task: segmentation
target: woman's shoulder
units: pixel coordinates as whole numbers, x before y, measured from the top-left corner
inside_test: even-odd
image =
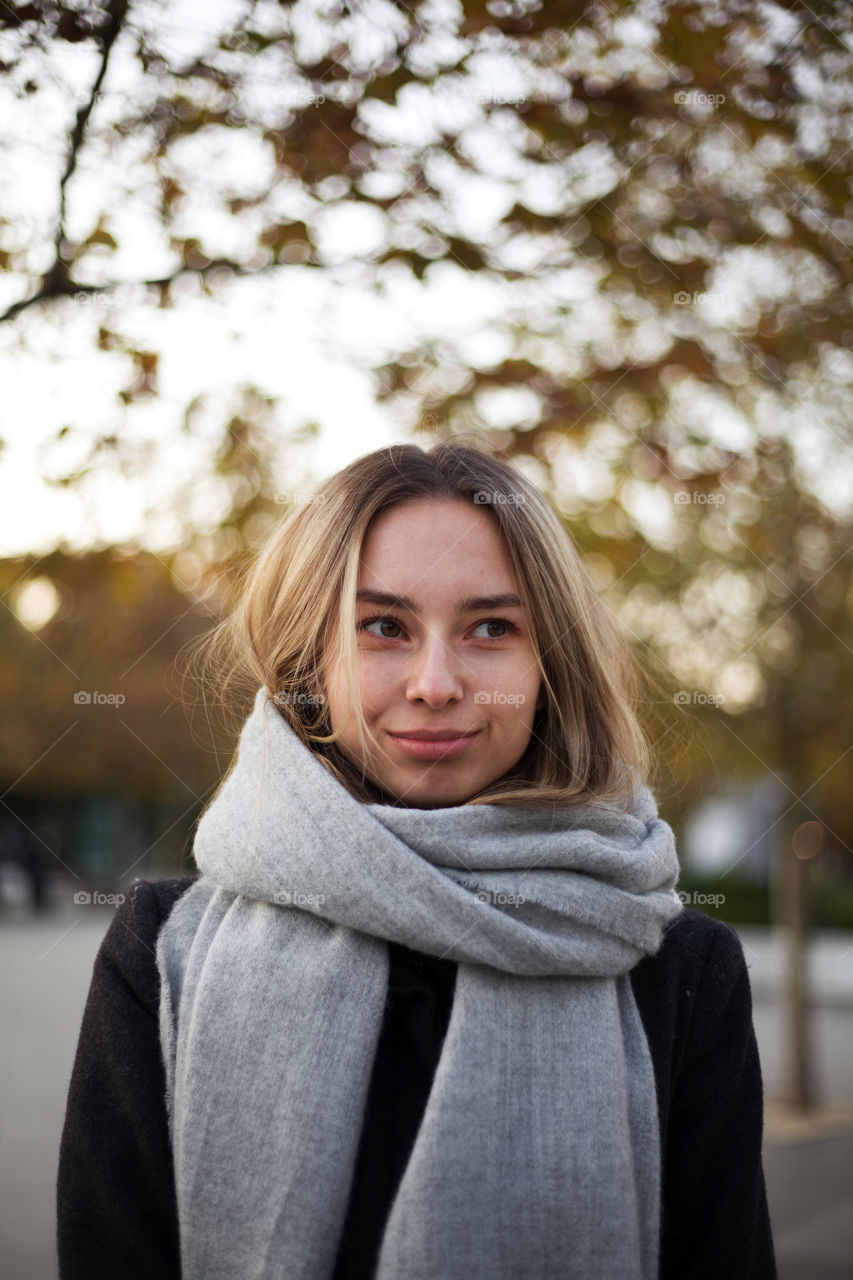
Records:
[[[737,966],[744,961],[743,947],[739,935],[733,926],[700,910],[686,906],[665,929],[660,951],[651,956],[645,957],[645,961],[656,960],[662,965],[674,965],[701,970],[709,963],[715,968]]]
[[[131,888],[135,893],[137,908],[146,914],[156,913],[161,923],[165,920],[172,908],[178,900],[199,878],[200,873],[195,871],[180,876],[149,880],[139,879],[132,883]]]
[[[153,879],[136,878],[131,882],[124,901],[118,909],[116,915],[132,916],[144,920],[156,919],[162,922],[168,915],[175,903],[199,878],[198,871],[179,876]]]
[[[686,906],[666,927],[659,950],[644,956],[630,973],[635,988],[659,987],[673,984],[686,989],[688,994],[702,982],[718,988],[722,979],[740,979],[747,974],[742,943],[735,929],[729,924],[697,909]]]
[[[692,907],[686,907],[667,925],[658,951],[645,955],[631,971],[631,981],[639,1003],[647,1006],[673,1001],[692,1001],[701,986],[708,996],[723,998],[733,986],[749,984],[742,943],[732,926]],[[158,996],[158,980],[155,958],[157,935],[176,903],[199,879],[197,872],[160,879],[137,879],[132,882],[123,902],[118,906],[103,941],[98,960],[116,966],[129,978],[137,977],[141,993],[155,1006]],[[439,962],[394,944],[390,949],[396,968],[411,969],[420,976],[428,969],[433,977],[449,980],[456,967],[447,961]]]
[[[155,934],[178,900],[199,878],[198,871],[184,875],[159,879],[146,879],[138,878],[132,881],[122,903],[118,907],[110,927],[111,931],[123,932],[132,925],[137,925],[147,936],[153,928]]]
[[[116,976],[127,985],[153,1016],[157,1017],[160,979],[156,961],[156,947],[159,931],[175,904],[197,880],[199,872],[180,876],[150,880],[138,878],[131,882],[122,902],[118,905],[103,939],[95,961],[95,977],[101,980]]]
[[[631,971],[632,987],[646,1030],[655,1042],[680,1046],[679,1052],[701,1052],[721,1036],[747,1034],[751,1023],[752,1001],[748,969],[741,941],[733,926],[701,911],[686,906],[666,928],[661,945],[657,952],[645,956]]]

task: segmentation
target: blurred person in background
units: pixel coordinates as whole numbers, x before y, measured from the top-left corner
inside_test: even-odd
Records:
[[[46,867],[36,836],[22,820],[14,816],[6,816],[0,828],[0,870],[5,885],[7,869],[11,869],[23,883],[33,913],[40,914],[46,907]],[[6,897],[5,888],[0,893],[0,902]]]

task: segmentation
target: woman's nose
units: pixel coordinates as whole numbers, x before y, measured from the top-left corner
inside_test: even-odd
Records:
[[[463,665],[451,646],[440,635],[428,635],[413,656],[407,676],[407,697],[411,700],[421,699],[431,704],[441,705],[451,698],[460,699],[464,696]]]

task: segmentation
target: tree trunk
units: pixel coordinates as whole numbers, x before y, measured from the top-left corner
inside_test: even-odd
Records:
[[[780,1006],[784,1060],[785,1095],[791,1106],[801,1112],[815,1106],[814,1079],[809,1018],[809,1000],[807,958],[809,923],[808,897],[809,875],[809,861],[796,855],[791,840],[792,829],[788,824],[777,848],[771,890],[771,903],[774,928],[782,933],[784,949]]]

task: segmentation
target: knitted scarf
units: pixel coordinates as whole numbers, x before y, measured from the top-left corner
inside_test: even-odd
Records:
[[[416,810],[356,801],[298,738],[262,687],[242,731],[235,764],[198,825],[193,852],[201,875],[171,910],[158,935],[157,960],[161,981],[160,1029],[176,1187],[183,1280],[321,1280],[334,1272],[388,987],[388,940],[459,962],[450,1020],[423,1119],[388,1217],[374,1275],[377,1280],[613,1280],[653,1280],[657,1276],[661,1177],[657,1102],[651,1057],[628,975],[644,954],[659,950],[667,924],[681,911],[675,841],[648,788],[637,784],[633,808],[479,805]]]

